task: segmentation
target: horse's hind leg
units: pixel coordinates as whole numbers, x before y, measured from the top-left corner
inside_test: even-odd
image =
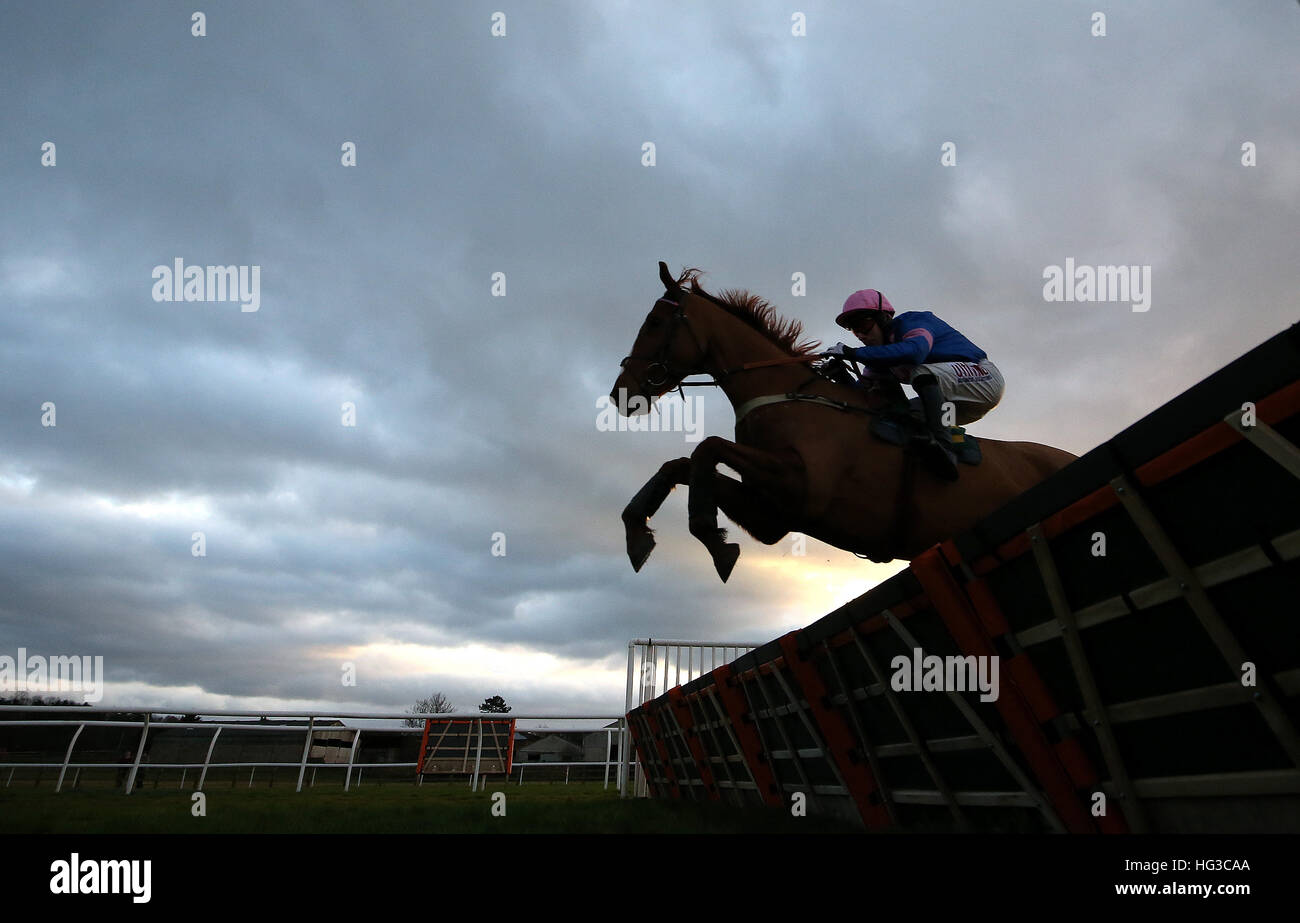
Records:
[[[648,519],[655,514],[676,485],[687,483],[691,461],[686,456],[663,463],[661,467],[634,496],[622,513],[622,518],[625,528],[627,552],[635,572],[639,572],[655,546],[653,532],[648,525]]]

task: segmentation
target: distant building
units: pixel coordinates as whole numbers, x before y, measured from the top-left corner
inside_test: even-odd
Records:
[[[516,747],[514,762],[518,763],[539,762],[576,762],[585,759],[580,734],[564,733],[549,733],[540,735],[520,747]]]
[[[552,732],[541,729],[516,732],[514,763],[551,762],[586,762],[603,763],[617,758],[618,735],[616,721],[607,726],[616,733],[601,729],[593,731]]]

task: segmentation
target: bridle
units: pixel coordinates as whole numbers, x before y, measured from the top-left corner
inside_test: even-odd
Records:
[[[669,292],[655,301],[655,305],[663,303],[673,306],[675,310],[669,320],[669,327],[662,346],[654,356],[630,355],[621,360],[620,367],[626,371],[626,365],[629,360],[649,361],[643,381],[629,371],[642,393],[651,388],[657,388],[669,380],[670,375],[681,372],[677,390],[684,400],[685,396],[681,389],[691,386],[702,387],[720,386],[722,381],[734,374],[755,369],[781,365],[815,362],[821,357],[817,355],[781,358],[749,362],[735,368],[712,373],[702,367],[709,353],[685,314],[681,293],[677,294],[677,302],[668,297]],[[669,360],[668,353],[676,336],[678,325],[684,325],[690,332],[700,350],[700,356],[690,365],[681,365]],[[683,380],[686,376],[697,372],[711,375],[713,380],[705,382],[687,382]],[[817,380],[815,374],[808,381]]]
[[[644,380],[629,371],[642,393],[661,386],[677,371],[682,372],[681,378],[703,370],[699,368],[708,355],[708,351],[685,314],[681,294],[676,302],[668,297],[669,292],[655,301],[656,308],[661,302],[670,305],[675,309],[669,320],[668,331],[658,352],[652,356],[628,355],[621,360],[620,367],[626,371],[626,365],[629,360],[647,361]],[[700,350],[700,356],[691,366],[680,365],[670,360],[668,354],[678,332],[678,327],[683,325],[688,329]],[[718,384],[719,376],[714,375],[714,382],[685,382],[679,380],[678,391],[685,386],[710,386]]]

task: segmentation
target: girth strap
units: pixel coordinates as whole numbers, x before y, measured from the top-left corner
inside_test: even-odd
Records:
[[[744,417],[757,408],[771,404],[789,402],[801,402],[822,404],[844,412],[857,412],[873,414],[878,412],[869,408],[820,395],[792,392],[782,394],[761,396],[745,402],[736,409],[736,425],[740,424]]]

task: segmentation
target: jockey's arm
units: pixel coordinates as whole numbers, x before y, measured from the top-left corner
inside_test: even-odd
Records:
[[[884,365],[921,364],[930,353],[933,343],[933,336],[928,330],[919,327],[905,333],[900,341],[889,345],[861,347],[851,350],[851,354],[859,361],[872,365]]]

